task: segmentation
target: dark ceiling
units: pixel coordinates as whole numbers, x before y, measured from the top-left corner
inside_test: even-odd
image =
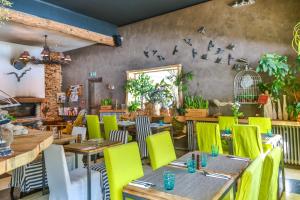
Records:
[[[121,26],[139,21],[145,19],[163,14],[190,6],[208,1],[209,0],[41,0],[73,11],[78,13],[109,22],[118,26]]]

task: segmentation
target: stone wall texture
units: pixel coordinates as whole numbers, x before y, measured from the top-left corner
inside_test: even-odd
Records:
[[[44,107],[46,103],[49,108],[49,110],[46,116],[42,116],[47,120],[57,120],[61,118],[58,116],[58,112],[59,104],[57,104],[57,93],[61,92],[62,84],[62,72],[61,65],[55,64],[46,64],[45,67],[45,96],[46,102],[41,106]]]
[[[230,52],[234,58],[248,58],[250,66],[255,68],[261,55],[268,52],[274,52],[290,56],[291,61],[296,56],[291,47],[292,34],[294,25],[300,21],[300,0],[259,0],[256,4],[239,8],[231,8],[228,4],[233,0],[215,0],[142,21],[118,28],[124,39],[122,47],[112,47],[96,45],[69,52],[73,60],[71,64],[63,67],[63,88],[65,89],[72,84],[84,84],[87,89],[88,72],[96,71],[98,76],[103,77],[103,83],[96,86],[94,99],[109,97],[109,91],[105,88],[107,83],[114,84],[116,88],[113,94],[118,101],[125,102],[124,84],[126,80],[126,70],[137,69],[181,63],[186,71],[194,71],[195,77],[190,86],[190,92],[200,94],[209,99],[216,98],[223,101],[233,100],[233,80],[237,72],[227,65],[227,57]],[[215,53],[217,46],[223,49],[230,43],[236,44],[236,49],[231,52],[226,49],[222,56],[222,64],[215,63],[216,57]],[[199,57],[207,52],[207,47],[210,40],[215,42],[215,49],[208,53],[208,60],[203,60]],[[157,54],[166,58],[162,61],[151,54],[152,50],[158,50]],[[200,26],[205,26],[207,34],[203,35],[196,31]],[[182,39],[191,39],[192,46],[187,45]],[[178,45],[178,53],[171,55],[175,45]],[[144,55],[143,50],[151,51],[148,58]],[[193,60],[192,53],[193,48],[198,52]]]

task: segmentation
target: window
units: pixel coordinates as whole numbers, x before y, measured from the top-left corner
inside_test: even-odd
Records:
[[[134,70],[126,71],[127,75],[127,80],[136,78],[143,73],[149,76],[154,83],[158,83],[162,80],[164,79],[166,83],[172,84],[173,98],[176,102],[176,105],[180,105],[180,102],[182,102],[182,95],[180,91],[179,93],[178,87],[177,87],[171,83],[171,82],[167,77],[171,75],[177,76],[181,72],[182,68],[182,64],[178,64],[176,65],[164,66],[160,67],[137,70]],[[129,93],[127,91],[126,96],[126,105],[130,105],[134,100],[133,96]]]

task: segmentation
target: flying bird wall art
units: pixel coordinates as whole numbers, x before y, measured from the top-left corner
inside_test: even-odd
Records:
[[[15,75],[15,77],[16,77],[18,82],[20,82],[22,77],[24,77],[27,72],[31,71],[31,68],[29,68],[25,70],[19,75],[19,74],[15,72],[10,72],[6,74],[9,75]]]

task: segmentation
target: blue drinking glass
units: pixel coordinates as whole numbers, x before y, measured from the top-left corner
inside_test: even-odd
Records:
[[[165,125],[164,124],[164,123],[161,119],[159,122],[160,127],[161,126]]]
[[[267,133],[267,135],[268,137],[272,137],[273,135],[271,130],[270,129]]]
[[[189,173],[195,173],[196,171],[196,160],[194,160],[190,158],[187,160],[187,168]]]
[[[163,174],[164,188],[166,190],[173,190],[175,185],[175,174],[173,172],[169,171],[165,171]]]
[[[219,151],[218,146],[213,144],[211,147],[211,153],[212,157],[217,157],[219,153]]]
[[[207,165],[207,163],[208,157],[206,153],[201,153],[201,167],[206,167]]]

